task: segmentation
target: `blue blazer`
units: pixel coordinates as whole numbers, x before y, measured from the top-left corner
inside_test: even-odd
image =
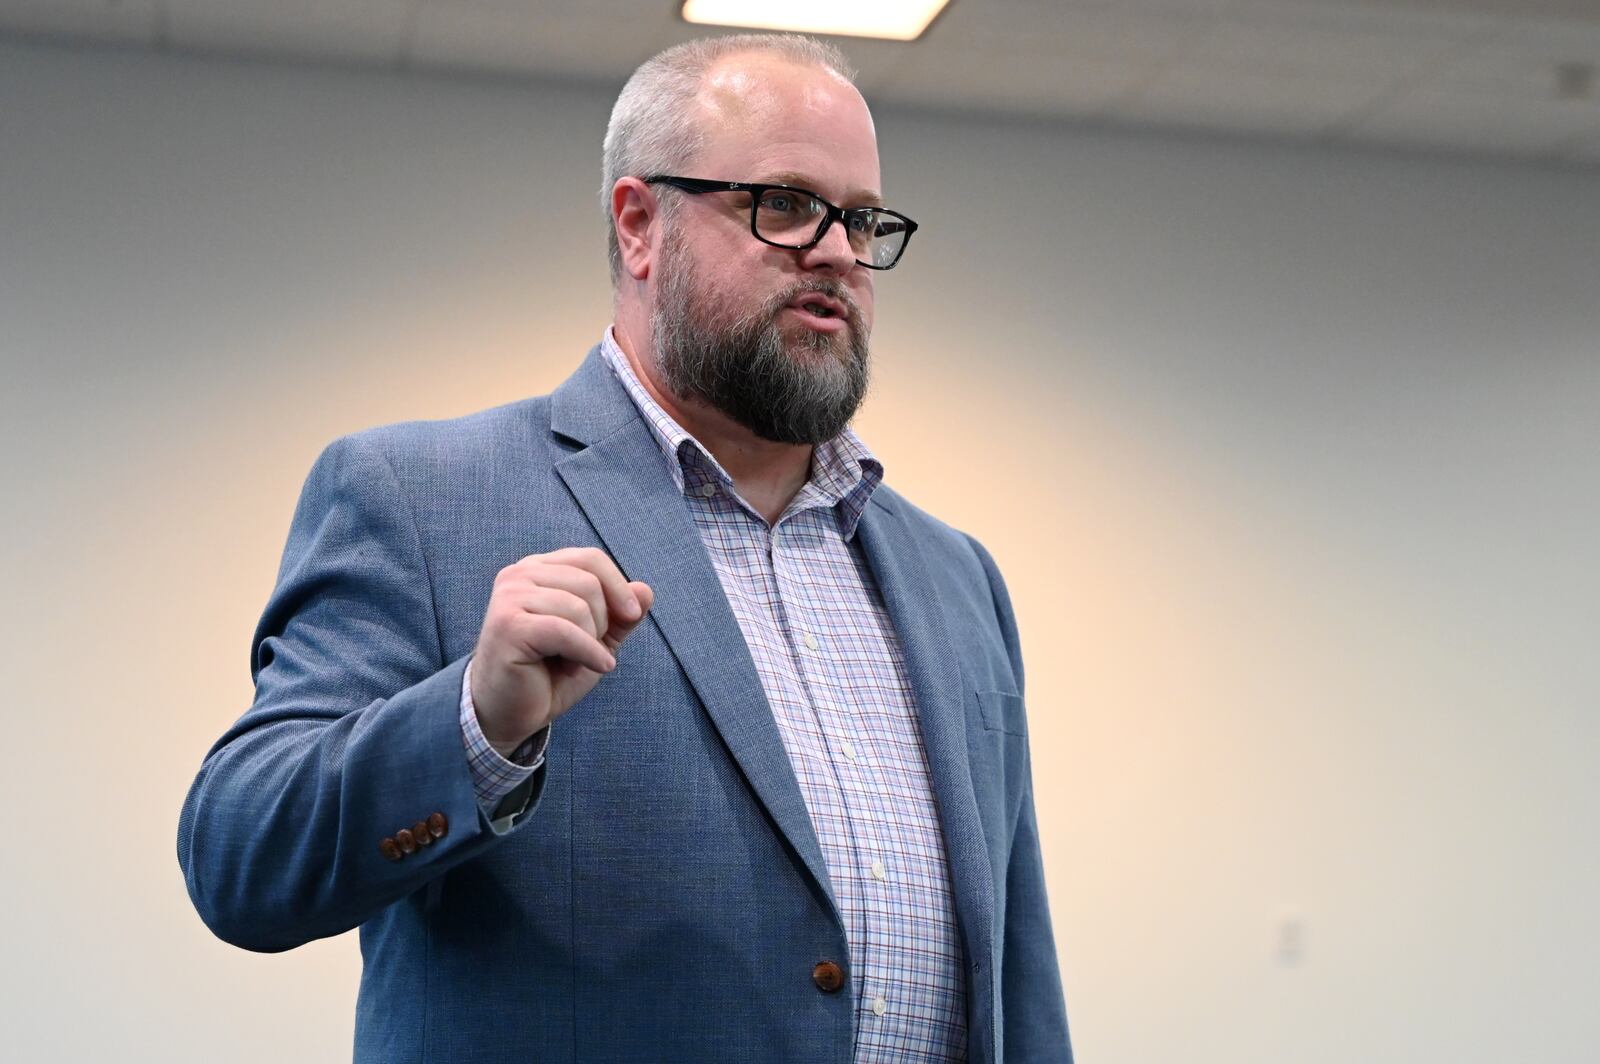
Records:
[[[357,1062],[637,1061],[850,1063],[855,1009],[847,943],[822,854],[749,651],[654,437],[596,348],[557,392],[452,420],[388,425],[339,438],[317,458],[298,502],[277,581],[251,643],[255,702],[208,752],[182,808],[177,850],[194,906],[218,937],[249,950],[279,951],[359,927],[363,962],[354,1053]],[[982,546],[879,485],[857,530],[905,652],[942,821],[968,978],[969,1060],[980,1063],[1071,1060],[1035,822],[1020,654],[1013,613],[999,572]],[[478,808],[458,726],[459,694],[497,571],[524,556],[569,546],[597,546],[657,592],[653,611],[619,651],[619,667],[553,726],[544,766],[488,818]],[[397,861],[380,852],[380,841],[430,818],[443,836]],[[822,992],[811,975],[822,959],[845,969],[843,990]]]

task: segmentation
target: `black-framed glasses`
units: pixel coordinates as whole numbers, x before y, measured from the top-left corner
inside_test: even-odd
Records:
[[[809,190],[788,185],[717,181],[657,174],[642,179],[647,183],[665,184],[692,194],[729,191],[751,195],[751,233],[761,242],[781,248],[803,250],[818,245],[834,221],[842,221],[857,263],[871,269],[888,270],[897,264],[918,224],[898,212],[877,207],[840,208]]]

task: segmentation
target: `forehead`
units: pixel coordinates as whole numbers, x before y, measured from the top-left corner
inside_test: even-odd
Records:
[[[874,125],[864,100],[848,82],[824,70],[764,55],[735,55],[709,70],[695,102],[705,135],[704,147],[695,160],[695,176],[721,180],[771,181],[806,186],[831,197],[854,202],[877,200],[880,187],[880,172]]]

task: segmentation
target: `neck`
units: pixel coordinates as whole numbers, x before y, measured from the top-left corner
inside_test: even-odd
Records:
[[[661,384],[654,358],[646,355],[650,348],[634,338],[650,335],[619,313],[613,327],[615,339],[643,387],[663,410],[705,447],[731,477],[740,496],[773,525],[808,479],[814,446],[807,444],[784,444],[761,438],[701,400],[676,397]]]

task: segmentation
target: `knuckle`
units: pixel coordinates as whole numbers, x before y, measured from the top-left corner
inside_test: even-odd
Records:
[[[496,584],[517,582],[528,578],[531,572],[538,564],[537,556],[526,556],[502,568],[496,575]]]

